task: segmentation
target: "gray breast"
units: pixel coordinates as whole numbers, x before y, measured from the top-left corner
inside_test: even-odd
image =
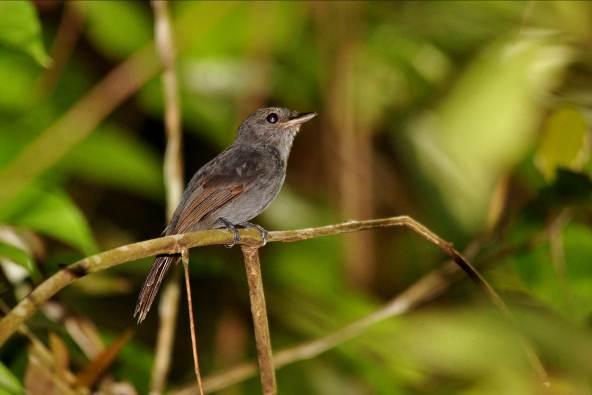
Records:
[[[249,221],[257,216],[265,210],[273,201],[277,197],[285,179],[286,171],[286,163],[282,159],[280,154],[274,147],[264,146],[259,149],[256,156],[258,163],[251,163],[247,160],[235,167],[235,171],[238,176],[254,176],[252,185],[243,193],[234,200],[217,212],[215,216],[223,217],[236,224]]]

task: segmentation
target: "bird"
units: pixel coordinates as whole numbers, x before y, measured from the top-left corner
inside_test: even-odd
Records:
[[[180,201],[163,233],[165,236],[201,230],[225,228],[233,233],[233,242],[226,247],[231,247],[241,241],[237,227],[250,228],[254,227],[260,231],[263,244],[267,242],[267,232],[262,226],[248,222],[264,211],[278,195],[285,180],[287,164],[293,142],[300,129],[301,125],[318,115],[314,112],[301,113],[280,107],[259,108],[247,117],[240,125],[235,139],[231,145],[196,171],[184,190]],[[163,254],[156,256],[139,294],[134,314],[139,324],[145,319],[167,272],[171,266],[179,261],[181,254]]]

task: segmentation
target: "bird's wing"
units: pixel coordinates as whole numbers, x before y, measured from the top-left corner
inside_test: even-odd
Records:
[[[191,227],[209,215],[215,212],[229,202],[237,197],[248,189],[250,182],[244,182],[238,183],[229,181],[227,177],[216,177],[205,182],[196,192],[181,211],[177,222],[174,226],[175,233],[184,233],[191,229]]]
[[[182,207],[177,219],[173,221],[171,230],[175,233],[183,233],[189,230],[197,223],[205,217],[215,212],[220,208],[243,193],[251,184],[250,182],[239,183],[233,182],[227,177],[223,177],[217,176],[212,178],[198,187],[194,194],[190,198],[187,205]],[[166,273],[174,262],[178,261],[180,255],[176,254],[166,254],[157,256],[144,283],[138,298],[134,315],[138,317],[138,323],[142,322],[146,316],[160,287]]]
[[[183,199],[183,206],[178,208],[167,230],[167,234],[176,233],[183,233],[191,230],[197,223],[214,221],[219,218],[214,218],[216,212],[230,202],[249,190],[253,185],[265,175],[266,168],[264,152],[250,148],[233,147],[224,152],[201,169],[191,181],[187,188],[192,191],[191,195]]]

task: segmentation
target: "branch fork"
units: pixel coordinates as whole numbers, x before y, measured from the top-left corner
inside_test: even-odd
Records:
[[[185,249],[201,246],[227,244],[233,239],[232,233],[224,230],[208,230],[158,238],[120,247],[89,257],[65,267],[43,282],[5,316],[0,322],[0,346],[46,301],[67,285],[88,274],[141,258],[166,253],[181,253]],[[401,226],[407,227],[435,245],[454,261],[471,279],[478,284],[503,315],[512,321],[511,314],[502,299],[469,262],[448,242],[442,239],[423,225],[408,216],[394,217],[361,221],[352,221],[319,227],[287,231],[270,232],[268,242],[295,242],[325,236],[378,228]],[[258,252],[259,247],[254,245],[262,243],[260,233],[252,229],[241,229],[240,233],[241,237],[241,246],[247,271],[260,370],[261,380],[265,395],[277,393],[275,380],[263,290]],[[543,384],[548,383],[547,375],[542,364],[530,346],[525,341],[524,346],[533,369]]]

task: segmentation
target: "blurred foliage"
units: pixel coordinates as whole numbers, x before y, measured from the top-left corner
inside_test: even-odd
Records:
[[[359,214],[343,209],[348,198],[376,218],[408,213],[474,255],[474,260],[515,313],[515,327],[509,326],[470,283],[456,283],[429,305],[373,326],[362,335],[314,359],[289,365],[277,373],[282,394],[540,394],[516,329],[535,347],[549,373],[553,394],[589,394],[592,390],[592,215],[592,178],[590,117],[592,82],[592,3],[581,1],[525,1],[273,2],[172,2],[183,122],[186,178],[233,140],[237,125],[250,111],[267,104],[320,113],[319,119],[304,127],[296,140],[284,190],[259,221],[270,230],[314,226],[346,220]],[[0,288],[3,302],[11,306],[65,263],[108,248],[158,236],[165,220],[162,158],[165,144],[161,82],[155,69],[151,79],[112,112],[101,116],[101,124],[90,134],[54,127],[60,118],[120,64],[141,51],[155,64],[153,12],[148,2],[104,1],[0,1],[0,185],[21,187],[0,205]],[[94,390],[148,393],[157,325],[157,313],[136,329],[131,316],[137,292],[151,260],[146,259],[92,275],[59,294],[29,322],[29,337],[15,336],[0,351],[0,394],[34,393],[37,387],[56,394],[79,378]],[[376,310],[445,260],[433,247],[402,230],[373,232],[363,246],[372,281],[366,288],[353,286],[345,263],[351,250],[340,236],[287,245],[268,245],[262,252],[274,350],[329,333]],[[192,252],[192,277],[204,372],[208,374],[255,356],[246,286],[238,252],[211,247]],[[186,318],[181,315],[174,349],[170,388],[191,383],[193,374]],[[259,394],[256,378],[221,392],[231,394]],[[75,120],[78,127],[92,124],[92,105]],[[31,146],[40,157],[22,163]]]
[[[0,3],[0,42],[2,44],[27,53],[42,65],[48,66],[50,60],[45,50],[42,42],[40,24],[36,15],[35,9],[31,3],[23,1],[8,2]]]
[[[572,169],[576,171],[581,170],[584,164],[588,161],[589,151],[589,131],[587,121],[585,115],[576,108],[572,108],[567,107],[557,109],[548,119],[538,148],[537,157],[535,157],[535,162],[543,174],[548,179],[553,179],[557,169],[562,168]]]

